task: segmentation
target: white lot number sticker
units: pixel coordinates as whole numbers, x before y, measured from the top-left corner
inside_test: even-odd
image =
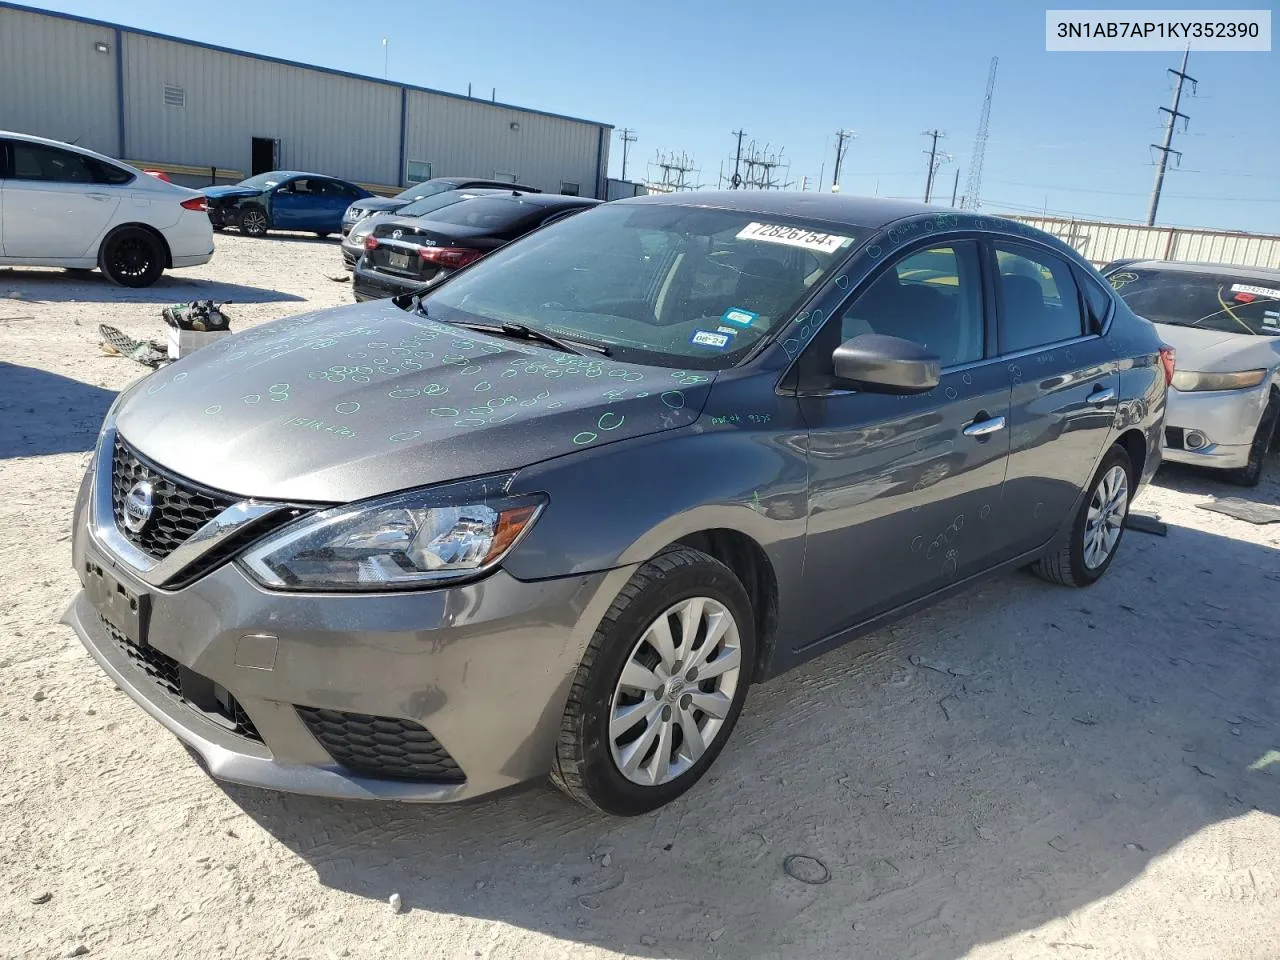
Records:
[[[1235,284],[1231,288],[1232,293],[1245,293],[1260,297],[1271,299],[1280,299],[1280,289],[1270,288],[1255,285]]]
[[[787,225],[751,222],[736,235],[738,239],[751,240],[781,244],[824,253],[833,253],[850,242],[850,237],[813,231]]]

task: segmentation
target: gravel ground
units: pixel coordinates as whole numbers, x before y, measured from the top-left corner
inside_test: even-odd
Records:
[[[1275,596],[1280,587],[1280,525],[1255,526],[1196,508],[1216,495],[1277,502],[1277,482],[1243,493],[1202,474],[1165,469],[1137,506],[1170,524],[1165,538],[1130,531],[1107,578],[1087,592],[1052,587],[1021,574],[1001,578],[754,690],[734,737],[706,782],[659,814],[622,822],[589,814],[545,787],[456,808],[423,808],[323,801],[214,784],[170,736],[114,688],[57,618],[78,585],[69,565],[69,510],[93,437],[112,395],[145,369],[99,350],[96,324],[105,321],[141,338],[160,335],[159,307],[204,296],[227,300],[236,327],[351,300],[334,241],[219,236],[215,261],[136,292],[61,271],[0,269],[0,721],[0,956],[162,958],[494,957],[799,958],[1280,958],[1280,663]]]

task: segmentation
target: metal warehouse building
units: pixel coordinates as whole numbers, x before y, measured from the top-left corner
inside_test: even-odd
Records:
[[[0,128],[74,142],[141,167],[165,170],[191,185],[233,181],[271,169],[295,169],[330,174],[387,193],[433,176],[475,176],[517,181],[549,191],[605,197],[611,125],[236,51],[107,23],[0,2]]]

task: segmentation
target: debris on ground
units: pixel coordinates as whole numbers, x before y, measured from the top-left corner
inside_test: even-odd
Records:
[[[1195,504],[1200,509],[1218,513],[1257,525],[1280,523],[1280,506],[1250,501],[1234,497],[1216,499],[1208,502]]]
[[[784,858],[782,865],[785,872],[794,879],[809,885],[819,885],[827,883],[831,878],[830,871],[822,861],[814,857],[794,854]]]

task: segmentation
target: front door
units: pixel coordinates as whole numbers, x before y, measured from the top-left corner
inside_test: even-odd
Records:
[[[994,244],[997,278],[1000,350],[1012,385],[1010,428],[1011,453],[1004,494],[1008,522],[1003,526],[1002,554],[1008,558],[1047,544],[1074,509],[1081,489],[1088,484],[1113,428],[1118,408],[1119,374],[1115,357],[1100,332],[1067,261],[1039,245],[999,241]]]
[[[1009,378],[1001,361],[987,358],[994,339],[987,331],[981,248],[977,240],[959,239],[917,248],[887,266],[830,318],[809,348],[818,366],[801,359],[800,406],[809,430],[809,507],[804,591],[811,614],[806,643],[828,637],[869,618],[934,591],[989,566],[999,541],[995,531],[1002,521],[1001,491],[1009,450]],[[944,370],[937,388],[924,395],[895,396],[826,387],[820,382],[823,359],[829,376],[831,353],[839,343],[863,333],[887,334],[917,341],[939,356]]]
[[[5,256],[12,258],[51,259],[74,259],[84,257],[111,222],[120,202],[122,187],[104,182],[106,173],[96,161],[79,153],[45,145],[15,140],[8,142],[11,161],[11,176],[4,181],[3,228]]]

